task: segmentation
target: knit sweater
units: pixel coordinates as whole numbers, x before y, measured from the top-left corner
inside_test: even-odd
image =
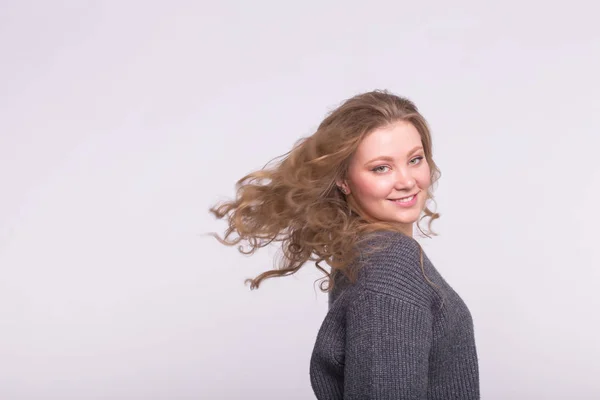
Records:
[[[357,259],[360,265],[357,283],[351,284],[339,273],[335,275],[335,287],[329,294],[329,310],[318,332],[310,363],[310,377],[312,388],[318,400],[355,400],[454,399],[467,400],[480,398],[478,361],[475,343],[472,317],[465,303],[441,276],[423,251],[423,272],[420,262],[420,245],[412,238],[395,232],[380,232],[359,246],[362,255]],[[379,246],[367,254],[363,251],[373,245]]]

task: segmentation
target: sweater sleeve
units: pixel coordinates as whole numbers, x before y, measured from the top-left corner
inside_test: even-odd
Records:
[[[389,400],[426,399],[428,380],[428,361],[432,338],[432,315],[430,310],[395,297],[365,288],[363,293],[354,300],[347,310],[346,323],[346,344],[344,366],[344,400]]]

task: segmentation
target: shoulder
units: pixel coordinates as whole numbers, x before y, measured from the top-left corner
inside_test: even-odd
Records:
[[[420,264],[422,249],[418,242],[414,239],[398,232],[390,231],[380,231],[367,234],[358,244],[360,259],[363,267],[374,269],[389,273],[404,273],[413,269]]]
[[[420,245],[415,239],[397,232],[387,231],[380,231],[368,235],[359,243],[360,255],[360,269],[357,282],[363,289],[399,299],[420,306],[429,306],[433,300],[434,292],[423,273],[422,262],[424,263],[426,258]]]
[[[383,258],[396,258],[397,256],[412,257],[419,256],[421,248],[418,242],[413,238],[399,232],[391,231],[377,231],[365,235],[359,243],[359,247],[361,255],[365,256]]]

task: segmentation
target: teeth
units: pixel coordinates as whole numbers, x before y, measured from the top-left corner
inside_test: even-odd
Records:
[[[402,203],[410,202],[414,197],[415,197],[414,195],[407,198],[398,200],[395,200]]]

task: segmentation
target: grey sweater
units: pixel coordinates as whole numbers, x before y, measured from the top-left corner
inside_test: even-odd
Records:
[[[423,260],[425,274],[435,287],[425,280],[420,264],[420,247],[414,239],[398,233],[384,232],[377,238],[371,238],[365,244],[385,244],[385,248],[360,256],[360,267],[357,284],[351,285],[340,273],[335,276],[336,287],[329,295],[329,310],[319,330],[310,362],[310,376],[312,388],[318,400],[355,400],[454,399],[467,400],[480,398],[478,361],[474,337],[473,320],[465,303],[440,275],[424,253]]]

